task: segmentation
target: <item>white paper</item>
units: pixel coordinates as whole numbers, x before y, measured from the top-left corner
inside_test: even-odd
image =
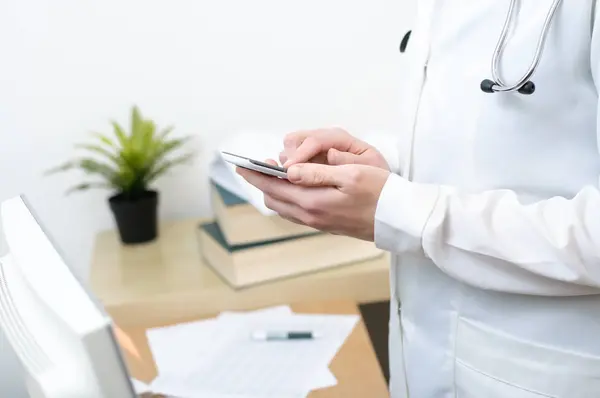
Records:
[[[229,311],[220,313],[217,319],[230,319],[234,317],[245,316],[254,318],[255,320],[259,319],[263,320],[267,318],[279,317],[287,315],[292,316],[294,315],[292,309],[288,306],[279,306],[277,307],[273,307],[250,312],[233,312]],[[312,389],[321,389],[331,387],[337,385],[337,379],[329,369],[330,368],[325,368],[322,372],[318,372],[314,377],[312,385]]]
[[[237,177],[237,173],[235,173],[235,169],[230,167],[224,160],[221,155],[217,154],[209,167],[209,178],[217,183],[225,189],[237,196],[248,201],[248,195],[243,186]],[[244,183],[247,184],[247,183],[244,179]]]
[[[328,365],[355,325],[358,315],[314,315],[294,314],[287,305],[246,312],[224,312],[212,319],[149,330],[147,336],[160,374],[145,391],[183,398],[201,397],[218,398],[304,398],[313,390],[337,385],[336,377],[328,370]],[[320,333],[324,336],[313,340],[295,341],[272,341],[266,342],[253,340],[250,335],[257,330],[311,330]]]
[[[189,364],[188,373],[181,380],[181,385],[193,391],[212,391],[228,394],[245,394],[262,398],[304,398],[313,388],[314,380],[322,370],[333,358],[358,320],[358,316],[350,315],[296,315],[274,318],[265,318],[224,317],[221,322],[227,322],[228,343],[208,358]],[[311,330],[320,333],[324,336],[311,340],[283,341],[255,341],[250,337],[254,330]]]
[[[251,395],[243,394],[231,394],[207,390],[202,390],[198,388],[194,388],[181,383],[180,378],[176,375],[160,375],[152,382],[152,393],[164,395],[170,398],[258,398]]]
[[[155,360],[159,373],[168,373],[172,371],[178,372],[180,368],[207,356],[226,342],[228,335],[223,332],[223,326],[218,321],[225,317],[237,316],[270,317],[277,317],[294,314],[289,306],[276,306],[249,312],[224,312],[215,318],[152,329],[147,331],[148,342]]]
[[[151,391],[151,387],[147,384],[134,378],[131,378],[131,381],[134,388],[135,393],[138,394],[142,394]]]

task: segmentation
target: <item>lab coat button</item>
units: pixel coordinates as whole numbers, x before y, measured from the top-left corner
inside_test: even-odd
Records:
[[[408,44],[412,32],[410,29],[404,36],[400,44],[400,46],[399,48],[401,53],[404,53]]]

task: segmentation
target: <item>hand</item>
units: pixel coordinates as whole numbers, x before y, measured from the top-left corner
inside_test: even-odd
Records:
[[[288,170],[288,181],[237,167],[237,173],[264,193],[265,205],[285,219],[326,232],[354,237],[363,240],[374,241],[374,218],[378,200],[390,172],[378,167],[354,164],[342,165],[327,165],[312,163],[292,165]],[[272,164],[277,164],[272,160],[267,160]]]
[[[321,129],[295,132],[287,135],[284,140],[284,150],[280,155],[280,160],[284,167],[289,167],[294,164],[303,163],[317,163],[333,165],[356,164],[368,165],[388,170],[389,166],[382,154],[374,147],[354,137],[344,130],[337,128]]]

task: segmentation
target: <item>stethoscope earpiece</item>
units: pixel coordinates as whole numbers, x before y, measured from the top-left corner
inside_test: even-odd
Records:
[[[528,81],[520,88],[519,88],[518,92],[525,95],[530,95],[534,93],[535,91],[535,85],[532,81]]]
[[[483,92],[488,93],[494,93],[498,91],[503,91],[502,89],[494,90],[494,86],[500,87],[492,79],[486,79],[481,82],[480,87]],[[517,91],[521,94],[526,95],[532,95],[535,91],[535,85],[532,81],[528,81],[520,87]]]
[[[480,85],[482,91],[486,93],[494,93],[493,86],[495,85],[494,81],[493,81],[489,79],[486,79],[482,81]]]

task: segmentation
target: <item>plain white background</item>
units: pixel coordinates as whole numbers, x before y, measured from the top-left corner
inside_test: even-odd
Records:
[[[115,0],[93,1],[71,0],[22,0],[0,2],[0,199],[25,193],[64,252],[72,268],[86,280],[95,233],[114,225],[105,200],[110,192],[96,191],[65,197],[64,191],[83,177],[77,173],[44,178],[43,171],[72,157],[74,143],[87,141],[90,131],[110,132],[109,119],[127,123],[130,105],[138,104],[144,115],[153,118],[160,126],[175,124],[177,134],[194,134],[198,157],[194,164],[176,169],[156,185],[161,191],[160,218],[167,219],[210,215],[205,171],[219,140],[239,129],[295,129],[340,125],[357,132],[396,129],[403,62],[398,46],[409,25],[415,7],[410,0],[307,0],[297,1],[275,0]],[[0,335],[0,396],[14,398],[25,397],[19,365]]]

